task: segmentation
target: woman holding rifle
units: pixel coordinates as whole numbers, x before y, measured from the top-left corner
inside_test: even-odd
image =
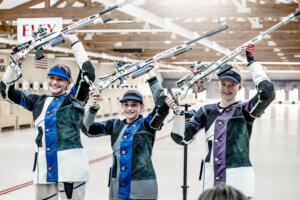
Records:
[[[165,101],[164,90],[154,74],[150,70],[150,77],[147,81],[149,84],[155,103],[155,107],[151,113],[144,117],[141,114],[144,107],[142,94],[135,90],[128,90],[120,101],[125,119],[120,119],[116,118],[98,122],[94,122],[96,114],[99,109],[100,94],[91,91],[90,94],[93,105],[85,115],[82,121],[81,129],[86,136],[93,137],[110,136],[113,153],[113,163],[110,170],[109,185],[110,189],[109,196],[109,200],[138,200],[142,199],[153,200],[158,198],[158,192],[156,176],[151,157],[156,135],[156,131],[161,129],[164,120],[169,112],[169,108]],[[159,66],[155,64],[157,68]]]
[[[248,101],[241,103],[236,100],[237,94],[242,86],[240,72],[236,69],[227,71],[219,76],[218,80],[218,88],[221,98],[220,102],[200,107],[196,114],[185,124],[184,115],[176,115],[173,125],[172,138],[177,144],[189,144],[194,139],[197,132],[204,128],[206,133],[207,155],[201,165],[201,176],[203,183],[203,190],[224,183],[240,190],[250,198],[254,196],[255,184],[255,178],[253,169],[249,157],[249,144],[252,133],[252,129],[254,120],[259,117],[270,104],[275,97],[274,86],[264,71],[260,63],[254,59],[254,45],[249,45],[243,48],[246,52],[248,63],[248,69],[257,88],[257,94]],[[166,102],[172,109],[175,102],[167,97]]]
[[[89,60],[81,42],[78,39],[76,35],[66,35],[62,34],[66,43],[71,46],[80,69],[76,83],[69,93],[67,93],[68,86],[71,84],[71,72],[68,66],[62,65],[56,65],[50,69],[47,75],[47,82],[51,95],[41,95],[32,94],[15,89],[16,74],[11,62],[0,83],[0,89],[2,97],[6,100],[21,106],[26,109],[32,112],[36,129],[36,148],[34,166],[33,165],[36,200],[51,200],[58,199],[58,195],[62,199],[83,200],[85,195],[85,183],[89,180],[88,165],[88,159],[80,139],[80,130],[78,124],[84,113],[84,105],[88,99],[89,85],[81,78],[86,75],[92,82],[95,79],[94,68]],[[20,66],[25,59],[24,57],[18,61]]]

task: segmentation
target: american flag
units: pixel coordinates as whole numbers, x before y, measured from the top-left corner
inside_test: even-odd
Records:
[[[47,69],[48,64],[47,60],[48,62],[47,57],[47,55],[43,55],[46,56],[44,58],[39,60],[35,60],[35,67],[38,68]]]

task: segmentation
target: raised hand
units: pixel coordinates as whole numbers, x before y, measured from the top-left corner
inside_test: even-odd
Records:
[[[99,104],[101,97],[100,93],[96,93],[95,91],[90,91],[89,94],[92,105],[95,109],[99,109],[100,105],[99,107]]]
[[[168,106],[173,110],[174,110],[174,106],[175,102],[172,98],[166,97],[165,101]]]
[[[248,44],[247,46],[243,46],[242,48],[245,52],[246,50],[246,55],[248,63],[252,63],[250,62],[254,61],[254,55],[255,45],[253,44]]]
[[[23,55],[21,58],[17,59],[15,59],[16,62],[20,64],[21,64],[25,61],[26,57],[26,56]],[[15,58],[15,54],[11,55]]]
[[[79,40],[77,36],[74,34],[67,34],[61,33],[61,35],[62,35],[64,39],[64,43],[68,44],[66,45],[71,45],[75,42]]]
[[[159,68],[159,61],[158,63],[155,59],[154,62],[152,66],[154,67],[152,70],[148,71],[148,74],[150,78],[156,76],[157,72]]]

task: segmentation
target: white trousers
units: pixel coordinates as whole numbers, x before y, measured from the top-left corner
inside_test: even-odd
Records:
[[[68,200],[68,199],[65,192],[64,183],[52,183],[48,184],[35,184],[35,192],[36,200],[58,200],[58,198],[59,196],[61,200]],[[85,195],[85,191],[86,183],[84,182],[74,182],[73,187],[73,191],[71,200],[84,200]]]

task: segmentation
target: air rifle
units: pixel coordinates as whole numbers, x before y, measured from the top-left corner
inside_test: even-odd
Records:
[[[194,39],[183,44],[172,48],[165,51],[156,55],[155,56],[143,61],[134,63],[135,64],[127,64],[123,63],[123,65],[115,65],[118,71],[110,73],[99,78],[101,80],[100,81],[97,85],[98,90],[102,90],[109,86],[111,84],[118,80],[120,81],[120,86],[123,86],[127,75],[132,74],[133,79],[138,77],[146,73],[152,69],[153,67],[148,65],[153,64],[154,60],[159,61],[168,57],[173,56],[177,56],[181,54],[189,51],[192,49],[189,45],[196,42],[201,39],[208,37],[224,30],[228,28],[228,25],[224,22],[223,22],[221,27],[220,27]]]
[[[30,40],[13,48],[12,53],[13,54],[15,59],[19,59],[26,55],[30,52],[35,49],[36,50],[36,54],[35,59],[38,60],[43,58],[44,56],[42,50],[43,50],[43,46],[48,43],[54,41],[51,45],[52,47],[58,44],[64,40],[61,40],[61,33],[65,33],[65,34],[78,29],[91,23],[105,23],[111,20],[110,18],[104,20],[100,17],[104,14],[113,10],[121,7],[134,0],[126,0],[120,3],[119,3],[114,6],[107,9],[97,14],[88,17],[78,21],[61,30],[61,32],[53,32],[48,34],[47,32],[47,28],[41,27],[39,27],[38,31],[34,32],[33,35],[33,39]]]
[[[111,17],[103,20],[101,16],[113,10],[121,7],[133,1],[134,0],[125,0],[97,14],[88,17],[78,21],[70,25],[63,29],[59,32],[48,33],[48,29],[43,27],[39,27],[37,31],[33,33],[33,37],[32,39],[13,48],[11,54],[10,58],[13,65],[12,65],[18,77],[15,81],[21,78],[22,74],[18,64],[16,60],[20,59],[25,56],[33,50],[36,50],[35,59],[37,60],[44,59],[43,48],[47,43],[51,42],[51,47],[55,46],[60,43],[64,42],[63,38],[61,35],[61,33],[69,34],[70,32],[78,29],[91,23],[101,23],[103,24],[111,20]]]
[[[174,101],[174,106],[173,104],[174,112],[176,115],[180,115],[182,112],[179,107],[179,106],[178,102],[176,98],[171,90],[172,89],[168,89],[169,94],[170,92],[171,97]]]
[[[300,14],[300,10],[295,11],[297,12],[291,14],[284,18],[278,23],[262,33],[254,38],[245,43],[229,53],[229,54],[223,57],[217,61],[212,62],[206,66],[201,65],[201,63],[195,63],[194,67],[194,71],[196,71],[193,78],[188,82],[187,81],[188,78],[190,74],[187,75],[182,78],[176,82],[176,84],[179,88],[179,90],[175,92],[175,95],[179,97],[179,99],[183,99],[186,95],[188,91],[188,89],[192,87],[195,82],[200,79],[204,78],[218,69],[221,68],[222,72],[220,73],[224,72],[229,69],[228,65],[225,65],[229,60],[237,56],[242,53],[242,46],[246,46],[250,43],[251,44],[256,44],[263,40],[264,35],[265,36],[276,29],[288,23]]]

